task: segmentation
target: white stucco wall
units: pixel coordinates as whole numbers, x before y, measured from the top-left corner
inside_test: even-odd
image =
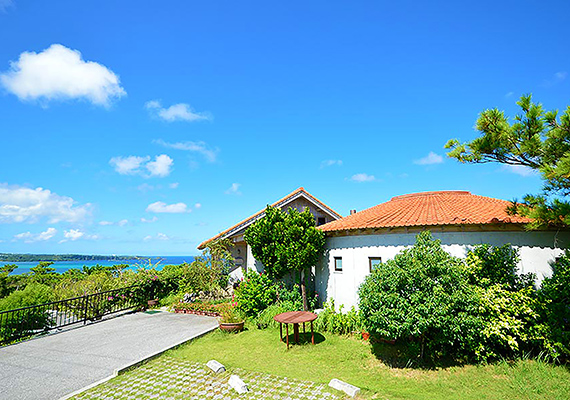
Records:
[[[325,256],[316,268],[316,290],[324,301],[333,298],[337,306],[344,304],[346,309],[357,305],[358,301],[357,289],[369,273],[369,257],[381,257],[383,262],[392,258],[403,249],[414,244],[417,233],[388,234],[328,237],[326,241],[326,249]],[[519,273],[525,273],[532,272],[536,274],[538,284],[544,277],[552,275],[549,262],[562,253],[564,248],[568,248],[570,243],[570,232],[518,232],[432,232],[433,237],[442,241],[443,248],[451,254],[458,257],[465,257],[468,249],[474,245],[486,243],[495,246],[510,244],[520,250]],[[334,257],[342,257],[343,271],[338,273],[334,269]]]

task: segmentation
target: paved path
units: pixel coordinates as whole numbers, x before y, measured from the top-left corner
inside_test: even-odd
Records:
[[[139,312],[122,316],[97,323],[9,346],[0,349],[0,399],[13,400],[54,400],[73,392],[93,383],[112,375],[115,369],[137,361],[151,354],[208,331],[217,326],[217,319],[210,317],[162,312],[152,314]]]

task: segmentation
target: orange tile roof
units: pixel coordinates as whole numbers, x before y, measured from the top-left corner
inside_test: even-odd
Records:
[[[324,210],[333,216],[339,219],[343,217],[325,204],[309,193],[302,187],[300,187],[286,196],[270,205],[274,207],[281,206],[294,199],[297,195],[301,193],[318,205]],[[201,243],[198,247],[199,250],[204,249],[207,244],[212,241],[221,238],[235,230],[250,223],[263,216],[265,212],[265,208],[262,210],[243,220],[229,228],[215,236]]]
[[[410,194],[394,197],[389,201],[338,220],[319,226],[323,231],[334,231],[373,228],[385,228],[423,226],[456,225],[467,225],[501,223],[523,224],[530,222],[530,219],[518,216],[510,216],[505,211],[510,202],[498,199],[475,195],[467,191],[436,191]]]

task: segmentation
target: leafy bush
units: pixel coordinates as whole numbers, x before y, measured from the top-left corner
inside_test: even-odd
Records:
[[[10,319],[3,319],[3,323],[0,327],[0,341],[7,341],[11,339],[27,335],[35,331],[41,330],[49,326],[52,321],[49,314],[42,310],[33,309],[24,313],[14,313]],[[5,298],[0,300],[0,311],[11,310],[40,304],[47,303],[53,300],[53,293],[49,286],[38,283],[30,283],[25,289],[15,291]]]
[[[295,284],[289,287],[281,282],[277,288],[277,298],[279,303],[283,304],[287,304],[286,308],[291,309],[290,311],[296,311],[303,310],[303,302],[300,285],[299,284]],[[309,310],[314,310],[318,305],[318,294],[314,293],[307,296]]]
[[[480,315],[485,322],[475,353],[478,360],[483,361],[505,357],[511,358],[521,356],[529,352],[539,350],[543,347],[545,339],[544,334],[544,328],[540,323],[539,316],[537,312],[538,306],[534,290],[531,286],[517,291],[508,290],[508,286],[496,284],[485,289],[480,289],[480,296],[481,302]]]
[[[239,286],[234,293],[238,308],[244,312],[247,316],[252,317],[258,314],[276,301],[277,297],[277,292],[275,284],[273,282],[266,274],[249,271],[246,275],[243,281],[240,282]]]
[[[282,313],[292,311],[297,311],[300,309],[293,303],[288,301],[286,302],[281,302],[274,304],[270,305],[258,314],[253,321],[258,328],[259,329],[264,329],[270,327],[277,327],[279,323],[274,320],[275,316]]]
[[[475,247],[468,252],[466,262],[472,275],[472,283],[482,287],[487,287],[498,284],[502,285],[504,289],[516,291],[526,287],[534,287],[535,275],[531,273],[519,275],[517,272],[519,259],[519,251],[508,244],[500,247],[496,247],[486,244],[475,246]]]
[[[462,261],[452,256],[443,250],[439,240],[433,240],[429,230],[419,234],[414,246],[401,252],[393,259],[379,265],[365,280],[359,289],[359,305],[366,329],[371,333],[391,339],[408,341],[411,355],[421,359],[437,360],[442,357],[465,357],[474,353],[484,322],[478,312],[480,302],[477,291],[469,284],[467,271]]]
[[[343,305],[340,306],[338,312],[335,309],[334,299],[326,303],[324,310],[320,313],[318,318],[315,322],[315,329],[319,331],[326,331],[338,334],[348,334],[352,332],[361,332],[363,325],[362,320],[358,312],[357,312],[353,306],[347,313],[343,313]]]
[[[544,279],[538,295],[541,307],[540,311],[542,319],[547,326],[549,331],[548,336],[548,349],[551,356],[562,361],[566,361],[570,360],[570,251],[567,250],[564,255],[558,257],[552,265],[553,272],[552,276]]]

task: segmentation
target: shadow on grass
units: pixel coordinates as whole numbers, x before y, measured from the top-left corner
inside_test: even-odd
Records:
[[[410,368],[426,370],[432,370],[442,368],[447,368],[455,366],[462,366],[467,364],[467,360],[459,360],[451,358],[439,358],[435,360],[428,357],[421,358],[417,356],[418,353],[412,344],[398,341],[395,343],[389,343],[378,338],[372,337],[370,339],[371,352],[376,358],[386,365],[392,368]]]
[[[310,332],[304,333],[299,332],[299,345],[307,344],[311,344],[311,334]],[[314,334],[314,338],[315,344],[318,344],[323,342],[327,339],[321,334],[316,332]],[[294,334],[289,334],[289,345],[294,345],[296,344]],[[286,337],[284,334],[282,341],[284,343],[286,343]]]

